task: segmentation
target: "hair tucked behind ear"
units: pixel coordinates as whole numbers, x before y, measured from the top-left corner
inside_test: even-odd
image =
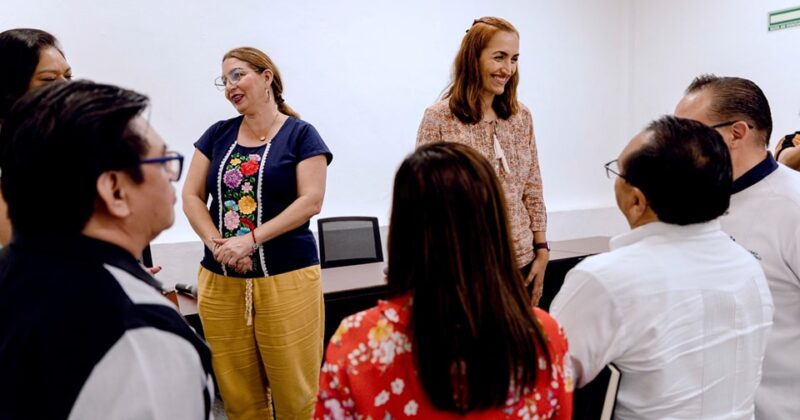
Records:
[[[273,74],[273,78],[271,86],[275,101],[278,107],[278,110],[282,113],[299,119],[300,115],[287,104],[282,96],[283,92],[282,78],[277,67],[267,54],[253,47],[239,47],[229,51],[223,56],[223,61],[229,58],[235,58],[243,61],[249,64],[255,70],[259,72],[266,70],[270,70]]]

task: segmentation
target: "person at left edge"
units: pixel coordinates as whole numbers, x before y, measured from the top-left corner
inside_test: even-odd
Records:
[[[333,156],[312,125],[300,119],[283,98],[283,85],[277,66],[265,53],[249,46],[230,50],[222,59],[222,75],[216,83],[240,116],[213,124],[198,140],[183,192],[184,210],[192,226],[205,244],[205,253],[198,276],[198,309],[213,356],[213,365],[229,419],[272,418],[273,408],[278,418],[310,418],[314,408],[323,349],[324,311],[317,244],[309,228],[309,219],[320,211],[324,196],[327,166]]]
[[[0,32],[0,81],[0,130],[6,116],[15,102],[27,92],[54,82],[68,81],[72,79],[72,70],[64,55],[63,50],[55,36],[43,30],[31,28],[15,28]],[[0,245],[5,246],[11,241],[12,229],[7,213],[5,200],[0,194]]]
[[[0,419],[122,419],[211,419],[213,388],[209,350],[167,299],[159,293],[157,282],[135,260],[145,246],[174,222],[175,191],[171,183],[180,179],[182,156],[168,150],[163,140],[141,115],[149,100],[141,94],[113,86],[82,81],[45,86],[20,98],[7,117],[0,137],[0,165],[3,175],[2,188],[15,234],[0,265]]]

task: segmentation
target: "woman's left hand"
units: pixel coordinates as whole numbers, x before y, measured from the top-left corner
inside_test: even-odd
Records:
[[[250,255],[253,251],[253,241],[249,235],[243,235],[241,236],[223,239],[215,238],[213,240],[216,246],[213,252],[215,260],[224,265],[229,266],[233,266],[243,258]]]
[[[535,251],[535,257],[530,271],[526,280],[526,286],[532,282],[533,282],[531,301],[532,306],[538,306],[539,300],[541,299],[543,291],[543,282],[546,268],[549,261],[549,251],[545,249],[540,249]]]

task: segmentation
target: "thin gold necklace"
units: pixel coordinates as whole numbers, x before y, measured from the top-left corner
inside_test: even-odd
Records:
[[[248,129],[258,140],[262,142],[266,141],[267,137],[266,135],[262,136],[258,136],[247,121],[247,117],[245,116],[243,120],[245,124]],[[268,135],[277,120],[277,119],[280,112],[277,109],[272,120],[267,129],[267,133]]]

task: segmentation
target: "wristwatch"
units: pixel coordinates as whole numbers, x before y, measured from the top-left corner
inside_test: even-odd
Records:
[[[534,243],[533,250],[534,248],[534,251],[541,249],[545,249],[549,251],[550,251],[550,248],[548,242],[545,241],[545,242]]]

